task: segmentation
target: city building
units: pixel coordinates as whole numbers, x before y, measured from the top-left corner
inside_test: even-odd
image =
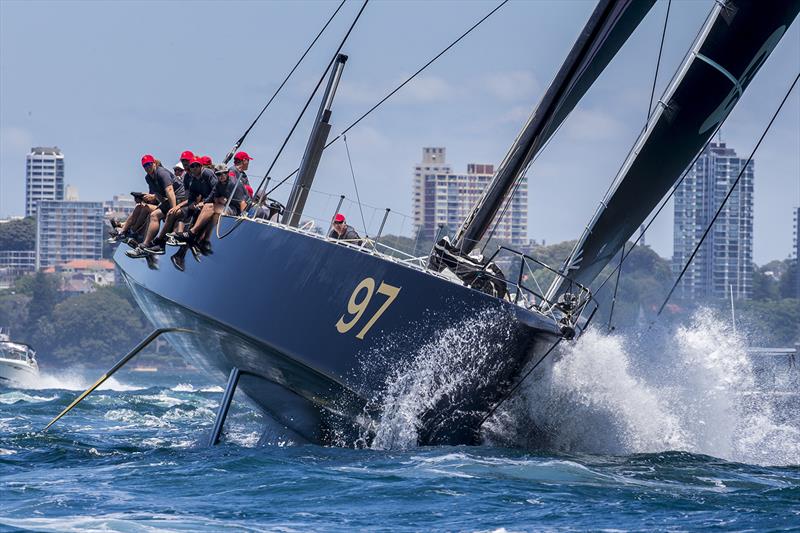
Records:
[[[76,186],[68,184],[65,187],[64,200],[69,201],[78,201],[80,200],[79,196],[79,192]]]
[[[39,200],[37,214],[36,250],[36,270],[60,265],[75,259],[101,259],[102,255],[104,223],[103,203],[80,201],[75,202]]]
[[[477,201],[494,175],[494,166],[490,164],[467,164],[467,173],[455,173],[446,161],[446,149],[442,147],[424,147],[422,161],[414,168],[413,203],[414,222],[419,238],[433,240],[437,235],[441,226],[451,238]],[[523,178],[512,197],[510,203],[504,204],[505,213],[500,214],[490,229],[493,238],[515,246],[523,246],[528,243],[527,228],[527,178]]]
[[[136,203],[131,195],[114,195],[112,200],[103,201],[103,207],[106,217],[115,217],[121,219],[127,218],[133,211],[136,205]]]
[[[26,158],[26,193],[25,216],[36,216],[36,204],[41,200],[63,200],[65,191],[64,184],[64,156],[58,147],[33,147]]]
[[[70,293],[84,293],[93,292],[99,286],[107,286],[115,284],[115,266],[112,261],[105,259],[94,260],[90,259],[75,259],[59,265],[46,268],[43,270],[48,273],[58,274],[60,278],[60,291]]]
[[[16,279],[35,270],[35,250],[0,250],[0,289],[7,289],[13,286]]]
[[[735,299],[749,299],[752,294],[753,204],[754,160],[744,170],[741,178],[685,274],[678,288],[677,296],[687,299],[729,298],[732,291]],[[682,270],[732,185],[742,171],[746,159],[739,158],[734,150],[721,142],[716,143],[711,142],[699,157],[675,193],[674,202],[674,243],[673,270],[676,275]]]

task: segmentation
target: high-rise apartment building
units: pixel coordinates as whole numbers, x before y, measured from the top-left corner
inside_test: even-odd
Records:
[[[732,290],[735,299],[749,299],[752,294],[753,202],[754,162],[752,160],[744,170],[738,184],[686,272],[678,289],[678,296],[688,299],[719,298],[729,297]],[[733,183],[742,171],[747,159],[740,159],[734,150],[723,143],[711,142],[690,170],[675,194],[673,271],[677,275],[686,263]]]
[[[104,210],[107,217],[113,217],[126,218],[131,215],[136,206],[136,203],[131,195],[114,195],[112,200],[108,200],[103,203]]]
[[[454,173],[446,161],[446,151],[444,147],[424,147],[422,162],[415,166],[414,174],[413,209],[416,229],[420,234],[420,238],[435,239],[440,227],[444,227],[451,237],[477,201],[494,175],[494,166],[489,164],[468,164],[466,173]],[[527,178],[523,178],[507,207],[490,228],[493,238],[518,247],[527,243]]]
[[[101,259],[102,255],[104,223],[103,203],[99,202],[39,200],[37,208],[36,260],[36,269],[60,265],[75,259]]]
[[[58,147],[33,147],[26,158],[26,199],[25,216],[36,216],[36,204],[41,200],[64,200],[64,156]]]

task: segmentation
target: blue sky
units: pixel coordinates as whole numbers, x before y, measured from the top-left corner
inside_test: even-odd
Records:
[[[100,200],[143,187],[139,157],[147,151],[170,163],[186,148],[221,159],[255,115],[335,7],[332,2],[54,2],[0,0],[0,217],[24,212],[24,156],[33,145],[60,145],[66,156],[66,182],[78,187],[81,199]],[[449,164],[462,171],[469,162],[498,163],[556,71],[595,4],[590,1],[512,1],[347,136],[362,202],[410,215],[412,172],[424,146],[446,146]],[[578,237],[643,126],[667,2],[659,2],[529,172],[530,237],[555,242]],[[488,11],[496,2],[371,2],[343,51],[350,56],[334,106],[332,136]],[[756,156],[754,256],[757,263],[789,256],[792,237],[792,208],[800,203],[800,91],[796,90]],[[261,177],[361,2],[349,2],[243,146],[254,158],[250,174]],[[795,22],[727,121],[721,138],[746,158],[800,66],[800,30]],[[660,96],[710,9],[712,0],[673,0],[657,92]],[[326,151],[315,186],[319,190],[355,196],[343,143]],[[310,123],[305,119],[272,174],[281,178],[298,165]],[[671,208],[654,225],[646,240],[663,256],[672,256]],[[397,218],[389,231],[408,231],[411,223]],[[321,196],[311,207],[327,212],[331,208]]]

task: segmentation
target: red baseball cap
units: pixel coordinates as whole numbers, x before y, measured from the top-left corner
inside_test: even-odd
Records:
[[[253,158],[249,156],[246,152],[242,151],[235,153],[234,160],[253,160]]]
[[[201,165],[202,167],[202,161],[197,157],[193,157],[190,162],[189,165],[190,166],[197,164],[195,165]]]
[[[187,160],[192,161],[195,157],[195,156],[192,151],[188,150],[182,152],[179,159],[182,160]]]
[[[343,222],[345,221],[345,217],[343,214],[339,213],[337,213],[334,218],[334,222]]]
[[[204,155],[206,156],[199,156],[197,159],[204,165],[212,165],[212,160],[210,156]]]
[[[146,166],[144,165],[149,164],[155,163],[155,158],[152,156],[154,155],[146,154],[142,156],[141,161],[142,166]]]

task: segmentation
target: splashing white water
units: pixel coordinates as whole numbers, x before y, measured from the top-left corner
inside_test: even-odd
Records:
[[[96,377],[93,378],[73,373],[60,373],[56,375],[43,372],[36,376],[26,377],[16,385],[15,383],[15,388],[33,390],[41,390],[56,389],[76,391],[82,391],[88,388],[95,381]],[[142,390],[142,388],[122,383],[112,376],[100,386],[97,390],[128,391]]]
[[[708,311],[702,311],[695,316],[689,326],[679,328],[664,348],[653,346],[654,354],[639,349],[634,354],[622,337],[590,332],[564,350],[533,379],[526,383],[520,394],[507,403],[485,427],[489,441],[518,445],[543,447],[562,451],[621,454],[681,450],[711,455],[729,460],[765,464],[800,464],[800,429],[778,411],[772,396],[761,390],[747,355],[744,341]]]
[[[562,350],[533,374],[515,396],[508,400],[484,425],[484,437],[488,443],[561,451],[612,454],[650,453],[677,449],[731,460],[763,464],[800,464],[800,424],[777,405],[768,384],[758,378],[747,355],[745,342],[709,311],[700,311],[686,327],[678,328],[663,344],[646,337],[647,346],[641,347],[632,339],[590,331],[572,344],[562,344]],[[444,330],[436,341],[396,367],[381,398],[382,417],[376,430],[373,446],[382,449],[415,447],[424,412],[486,371],[486,335],[497,317],[480,316],[465,326]],[[787,394],[794,410],[800,407],[800,392],[795,387]],[[776,372],[797,372],[783,367]]]
[[[502,313],[490,308],[480,313],[456,327],[447,328],[439,333],[435,341],[423,346],[418,353],[396,365],[388,379],[380,401],[381,420],[377,426],[372,446],[378,449],[405,449],[416,445],[422,422],[423,414],[433,409],[441,402],[453,397],[460,397],[465,388],[479,387],[492,380],[492,371],[500,370],[488,364],[489,354],[494,353],[497,346],[486,345],[508,343],[511,337],[510,323]]]

